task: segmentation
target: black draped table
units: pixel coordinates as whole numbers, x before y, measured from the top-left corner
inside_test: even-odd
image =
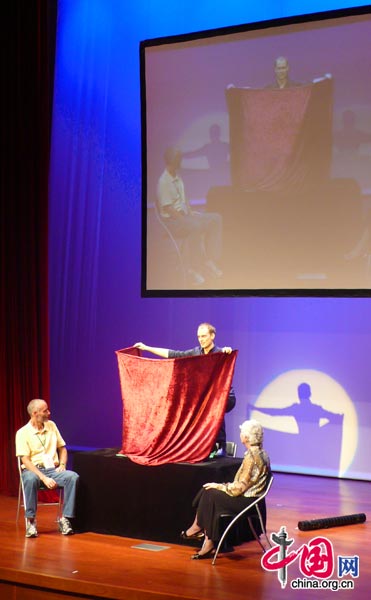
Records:
[[[201,486],[207,482],[231,482],[242,461],[242,458],[222,458],[209,460],[195,464],[185,463],[169,464],[157,466],[145,466],[137,464],[122,456],[115,456],[120,448],[110,448],[87,452],[74,452],[73,457],[73,468],[80,476],[80,482],[77,503],[76,530],[87,531],[171,543],[180,543],[179,533],[193,522],[195,512],[192,506],[192,501]]]

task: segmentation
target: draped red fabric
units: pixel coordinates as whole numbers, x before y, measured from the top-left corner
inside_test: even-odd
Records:
[[[2,32],[3,78],[6,82],[1,93],[2,135],[0,170],[0,405],[2,424],[0,428],[0,493],[17,494],[19,480],[15,452],[15,431],[28,420],[26,408],[28,402],[35,397],[49,398],[49,338],[48,315],[48,176],[52,85],[53,79],[54,43],[57,4],[53,1],[34,0],[33,2],[9,2]]]
[[[226,92],[230,123],[231,167],[233,185],[249,191],[290,191],[301,188],[307,184],[320,184],[329,177],[331,160],[332,96],[333,85],[331,79],[324,79],[314,84],[301,85],[284,89],[250,89],[230,88]]]
[[[220,352],[205,355],[168,359],[143,358],[137,348],[128,348],[116,352],[118,360],[120,381],[123,403],[123,439],[121,452],[137,463],[147,465],[159,465],[168,463],[185,462],[195,463],[203,460],[209,455],[223,419],[227,400],[232,381],[237,351],[227,354]]]

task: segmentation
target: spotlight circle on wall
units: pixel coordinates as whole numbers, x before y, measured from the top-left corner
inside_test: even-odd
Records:
[[[313,408],[313,412],[320,413],[314,409],[320,406],[323,410],[323,414],[319,420],[319,427],[326,427],[331,422],[331,418],[342,415],[342,430],[339,469],[339,477],[344,476],[354,457],[358,441],[358,423],[357,414],[352,400],[344,388],[334,379],[322,371],[307,369],[298,369],[288,371],[279,375],[265,387],[259,395],[254,405],[258,412],[253,411],[252,417],[259,420],[265,428],[272,429],[272,416],[274,420],[274,429],[281,432],[300,434],[300,421],[297,417],[299,410],[299,406],[305,403]],[[307,407],[306,419],[310,419],[310,411]],[[262,412],[258,411],[261,406]]]

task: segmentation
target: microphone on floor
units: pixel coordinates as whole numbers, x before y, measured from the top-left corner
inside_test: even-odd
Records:
[[[366,515],[363,513],[354,514],[341,516],[332,517],[309,520],[299,521],[298,526],[299,530],[304,531],[314,530],[324,528],[328,528],[354,524],[363,523],[366,521]]]

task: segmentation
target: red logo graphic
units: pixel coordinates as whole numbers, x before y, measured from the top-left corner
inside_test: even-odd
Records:
[[[287,548],[292,544],[294,540],[289,540],[285,527],[283,526],[278,534],[272,533],[270,538],[277,544],[263,555],[261,562],[263,568],[268,571],[278,571],[278,578],[281,583],[281,587],[284,588],[287,582],[287,567],[297,559],[299,560],[299,567],[302,574],[307,577],[315,577],[321,579],[326,579],[332,576],[334,568],[334,555],[332,543],[326,538],[319,536],[312,539],[308,544],[304,544],[296,551],[286,554]],[[277,556],[278,554],[278,559],[274,560]]]

